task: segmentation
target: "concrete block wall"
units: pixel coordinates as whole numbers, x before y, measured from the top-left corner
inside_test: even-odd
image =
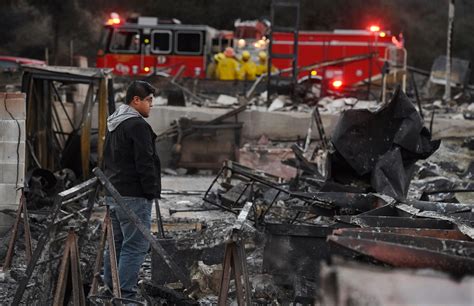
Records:
[[[305,137],[310,123],[311,117],[311,113],[285,112],[270,112],[251,110],[246,110],[238,115],[238,121],[244,123],[242,134],[244,140],[259,139],[263,134],[274,140],[293,140],[298,137]],[[230,109],[217,109],[193,107],[161,106],[154,106],[151,110],[150,116],[147,120],[157,135],[169,128],[172,121],[182,117],[193,118],[204,121],[213,119],[228,112]],[[464,137],[468,137],[474,135],[474,120],[464,120],[436,117],[434,121],[432,138],[437,139]],[[327,138],[331,136],[339,118],[340,114],[320,114]],[[319,139],[319,135],[315,125],[312,131],[312,139]],[[233,122],[234,117],[226,119],[226,121]]]
[[[26,115],[26,101],[24,93],[0,93],[0,234],[9,229],[14,221],[13,217],[5,213],[5,210],[16,210],[19,204],[21,192],[17,188],[23,187],[25,170],[25,137],[26,127],[25,123]]]
[[[238,121],[244,123],[242,134],[244,140],[259,139],[263,134],[274,140],[294,140],[298,137],[305,137],[310,123],[311,117],[311,113],[283,112],[267,112],[251,110],[246,110],[238,115]],[[146,120],[150,123],[155,133],[160,133],[169,128],[172,121],[182,117],[194,118],[198,120],[211,120],[230,111],[227,109],[216,109],[192,107],[160,106],[156,106],[151,109],[150,117]],[[326,135],[331,135],[339,116],[336,114],[324,114],[321,115]],[[319,134],[315,126],[312,131],[312,139],[319,139]],[[235,119],[233,117],[225,120],[231,122]]]

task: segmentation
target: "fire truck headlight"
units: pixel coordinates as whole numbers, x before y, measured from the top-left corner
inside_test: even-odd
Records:
[[[150,67],[144,67],[144,71],[147,72],[151,71],[150,70]]]
[[[386,33],[385,32],[381,32],[380,31],[379,36],[383,38],[384,37],[386,37]]]
[[[240,48],[244,48],[246,45],[246,41],[243,39],[239,39],[238,42],[238,47]]]
[[[317,75],[317,71],[316,70],[312,70],[311,72],[311,76],[316,76]]]

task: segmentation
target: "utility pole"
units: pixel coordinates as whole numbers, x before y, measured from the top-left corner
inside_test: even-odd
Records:
[[[449,0],[448,23],[447,42],[446,65],[446,82],[444,98],[445,101],[449,101],[451,98],[451,51],[453,32],[454,28],[455,6],[455,0]]]

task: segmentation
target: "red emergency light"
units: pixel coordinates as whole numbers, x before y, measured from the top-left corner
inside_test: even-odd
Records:
[[[343,84],[342,80],[335,80],[331,83],[333,88],[335,89],[339,89],[341,88]]]
[[[370,31],[373,32],[379,32],[380,30],[380,26],[376,25],[371,25],[369,28]]]
[[[121,23],[121,21],[120,17],[117,13],[113,12],[110,15],[109,19],[108,19],[106,24],[109,25],[117,25]]]

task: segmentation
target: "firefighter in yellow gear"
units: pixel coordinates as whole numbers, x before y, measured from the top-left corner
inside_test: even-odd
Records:
[[[234,80],[238,79],[239,64],[235,57],[235,53],[232,47],[227,47],[224,52],[224,58],[218,62],[217,68],[216,70],[218,80]]]
[[[263,51],[260,51],[258,55],[259,60],[256,69],[256,75],[259,76],[263,74],[267,73],[268,69],[267,53]],[[272,65],[271,70],[272,73],[275,72],[279,71],[278,70],[274,65]]]
[[[247,51],[243,51],[242,56],[241,66],[239,72],[239,80],[247,80],[252,81],[256,79],[256,75],[257,67],[255,63],[251,58],[251,54]]]
[[[210,79],[217,79],[217,66],[220,61],[225,58],[224,54],[222,52],[218,52],[220,53],[215,54],[212,61],[211,62],[208,66],[206,72],[206,77]]]

